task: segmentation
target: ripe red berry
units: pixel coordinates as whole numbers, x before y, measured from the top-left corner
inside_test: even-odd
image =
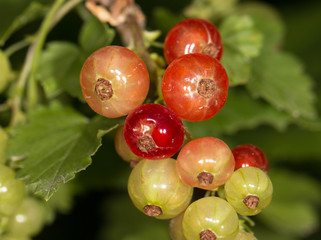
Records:
[[[80,82],[84,98],[90,107],[97,113],[110,118],[115,118],[127,115],[137,107],[142,104],[146,97],[149,89],[149,77],[147,69],[142,60],[132,51],[124,47],[116,46],[108,46],[98,50],[89,56],[83,66],[80,75]]]
[[[178,151],[182,144],[184,139],[184,130],[182,122],[171,110],[164,106],[157,104],[144,104],[133,111],[126,119],[124,127],[124,134],[126,142],[134,154],[143,158],[150,159],[163,159],[168,158],[175,154]]]
[[[183,182],[187,185],[209,190],[216,188],[226,182],[230,178],[234,171],[234,157],[229,147],[220,139],[212,137],[204,137],[202,138],[194,139],[185,145],[178,154],[176,167],[178,174]]]
[[[232,150],[235,160],[235,170],[236,170],[243,167],[255,167],[259,168],[264,171],[267,172],[269,168],[269,166],[267,158],[263,151],[258,147],[254,145],[250,144],[244,144],[236,147]]]
[[[207,55],[198,53],[194,53],[181,56],[172,62],[165,71],[162,84],[162,91],[164,99],[168,107],[174,111],[179,117],[188,121],[203,121],[212,117],[222,108],[226,101],[228,93],[229,82],[228,77],[224,68],[219,61]]]
[[[220,34],[217,28],[211,23],[205,20],[201,19],[187,19],[180,22],[173,27],[169,32],[166,37],[164,45],[164,55],[167,62],[169,64],[178,57],[186,54],[193,53],[204,53],[209,55],[219,60],[220,60],[223,52],[223,47]]]

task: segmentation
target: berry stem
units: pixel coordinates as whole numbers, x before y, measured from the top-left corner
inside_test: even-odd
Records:
[[[66,0],[56,0],[49,11],[41,25],[38,33],[34,43],[33,57],[32,58],[30,73],[30,77],[28,83],[27,96],[28,108],[29,110],[33,108],[36,104],[38,100],[37,86],[36,81],[36,73],[38,68],[40,55],[42,49],[46,39],[47,35],[50,30],[51,25],[56,13],[64,2]]]
[[[31,44],[28,49],[26,57],[20,74],[16,83],[15,83],[11,97],[10,103],[12,107],[12,114],[10,122],[10,125],[13,126],[20,122],[24,120],[24,116],[22,108],[23,97],[27,82],[28,84],[28,93],[27,97],[28,103],[28,107],[30,110],[37,100],[36,84],[35,77],[36,71],[38,66],[40,53],[44,44],[47,35],[50,30],[72,9],[83,0],[71,0],[61,6],[66,0],[56,0],[46,17],[38,32],[35,36],[33,42],[28,42],[28,44]],[[25,42],[23,42],[16,46],[15,45],[16,49],[9,49],[12,53],[17,50],[24,46]]]

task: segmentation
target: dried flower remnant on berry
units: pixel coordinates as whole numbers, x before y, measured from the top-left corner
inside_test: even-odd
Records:
[[[147,205],[144,207],[145,213],[146,215],[151,216],[158,216],[162,214],[162,209],[160,207],[153,205]]]
[[[205,48],[201,51],[201,53],[209,55],[214,58],[217,58],[218,54],[220,50],[212,43],[208,43],[210,44],[207,44]]]
[[[258,207],[259,201],[259,197],[252,195],[250,195],[246,197],[243,201],[244,204],[250,209],[256,209],[257,205]]]
[[[205,98],[211,98],[215,93],[215,89],[216,89],[214,81],[210,79],[203,79],[199,81],[198,85],[197,90],[199,94],[200,95]]]
[[[216,236],[211,230],[203,230],[200,234],[200,240],[216,240],[217,237]]]
[[[138,146],[141,151],[145,153],[147,153],[154,149],[156,145],[152,137],[148,136],[144,136],[138,139]]]
[[[214,178],[212,174],[208,172],[202,172],[197,176],[199,183],[199,185],[202,186],[207,186],[211,184],[212,184]]]
[[[109,81],[102,78],[99,78],[96,83],[95,87],[95,91],[100,98],[102,100],[106,100],[110,99],[113,95],[113,89],[111,83]]]

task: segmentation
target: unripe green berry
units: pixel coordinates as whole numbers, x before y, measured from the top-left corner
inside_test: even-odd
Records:
[[[169,159],[157,160],[149,160],[145,159],[140,161],[133,169],[130,175],[128,183],[128,190],[130,198],[136,207],[147,215],[162,219],[169,219],[175,217],[185,210],[191,200],[193,192],[193,188],[184,184],[177,175],[176,170],[176,161],[170,158]]]
[[[239,230],[239,222],[237,214],[233,207],[225,200],[217,197],[204,197],[194,202],[186,209],[183,220],[183,228],[184,234],[187,240],[210,239],[217,240],[221,239],[228,240],[234,240]]]
[[[14,213],[21,203],[24,197],[25,191],[25,187],[23,182],[14,178],[15,174],[13,170],[10,168],[2,164],[0,164],[0,215],[8,216]]]
[[[257,238],[253,235],[255,234],[247,232],[241,231],[237,234],[237,235],[235,240],[257,240]]]
[[[20,206],[15,213],[15,214],[10,217],[7,228],[8,233],[14,236],[19,237],[23,237],[27,236],[30,237],[35,235],[39,233],[44,225],[45,219],[45,209],[43,204],[39,200],[30,197],[26,197]]]
[[[269,205],[272,199],[273,188],[272,183],[270,179],[266,173],[260,169],[255,167],[246,167],[238,169],[234,172],[229,180],[225,184],[225,193],[227,201],[232,205],[239,214],[247,216],[254,215],[258,214],[265,208]]]

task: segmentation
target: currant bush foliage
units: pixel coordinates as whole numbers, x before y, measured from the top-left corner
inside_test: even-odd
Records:
[[[114,129],[124,122],[123,118],[111,120],[93,114],[84,102],[79,83],[79,72],[84,61],[92,52],[104,46],[121,44],[115,28],[101,22],[88,11],[81,0],[58,0],[54,1],[36,0],[0,0],[0,7],[0,122],[0,163],[12,168],[18,181],[23,181],[28,195],[35,195],[47,201],[45,222],[52,222],[56,212],[67,212],[74,206],[73,201],[76,194],[87,194],[90,189],[115,193],[111,198],[107,198],[102,211],[104,217],[98,239],[169,239],[167,223],[149,219],[137,212],[131,204],[126,193],[128,172],[128,163],[121,163],[113,147]],[[193,137],[213,136],[222,138],[232,147],[246,143],[253,143],[264,149],[270,162],[270,175],[274,188],[274,196],[271,205],[256,217],[255,236],[259,239],[280,239],[285,240],[312,239],[320,224],[318,210],[321,200],[319,177],[320,161],[321,121],[318,115],[321,109],[320,98],[320,82],[312,77],[321,77],[319,62],[320,52],[317,48],[321,35],[313,29],[319,29],[320,21],[315,18],[321,8],[319,3],[307,4],[303,7],[294,2],[291,6],[284,4],[280,11],[260,1],[250,3],[243,1],[196,0],[177,2],[177,10],[172,10],[168,0],[161,9],[152,2],[145,5],[144,1],[137,1],[147,14],[147,29],[161,32],[161,37],[145,39],[148,46],[159,46],[169,29],[181,20],[190,17],[197,17],[209,20],[217,25],[222,35],[224,50],[222,61],[230,80],[229,96],[222,110],[214,117],[202,123],[183,123]],[[68,1],[74,4],[62,19],[53,17],[47,34],[40,42],[42,21],[49,18],[53,4],[61,4],[57,14]],[[298,35],[296,24],[302,24],[304,33]],[[17,239],[8,232],[2,239]],[[157,48],[151,47],[151,52],[159,52]],[[0,233],[4,221],[1,216]],[[34,66],[30,75],[30,65]],[[37,50],[32,52],[30,46]],[[305,20],[298,23],[297,19]]]

